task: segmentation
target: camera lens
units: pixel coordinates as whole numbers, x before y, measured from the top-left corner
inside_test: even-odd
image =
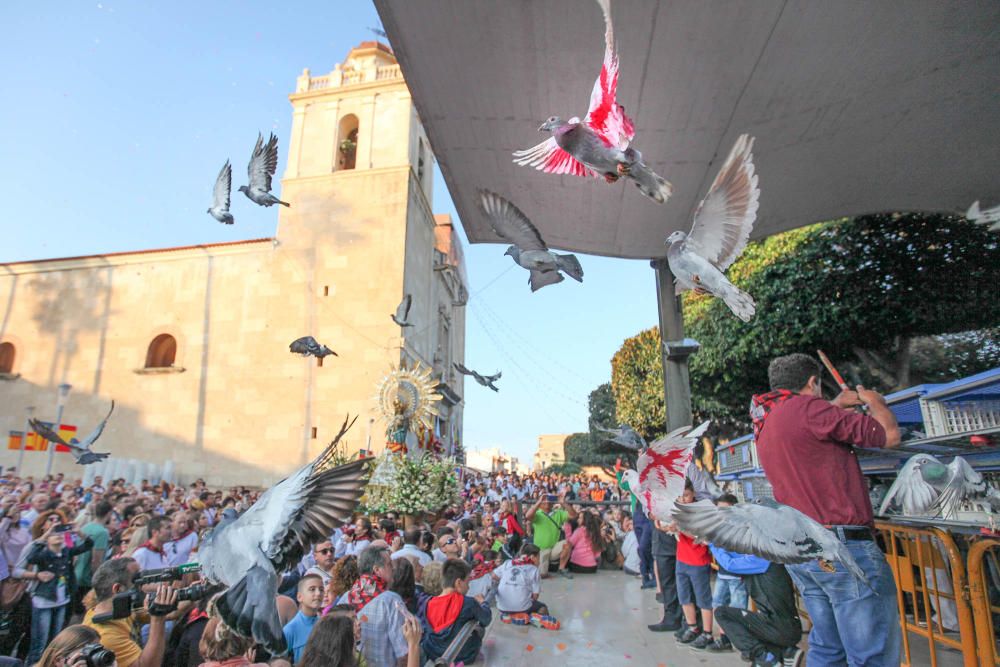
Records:
[[[114,652],[107,649],[100,644],[88,644],[81,651],[81,656],[85,658],[87,667],[110,667],[115,664],[116,657]]]

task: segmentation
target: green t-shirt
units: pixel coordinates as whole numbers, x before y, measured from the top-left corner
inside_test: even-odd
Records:
[[[106,558],[109,544],[109,532],[105,526],[92,522],[85,525],[81,530],[81,532],[91,538],[94,543],[93,549],[102,549]],[[75,568],[76,579],[79,586],[90,587],[91,585],[92,570],[91,565],[92,551],[87,551],[77,557]]]
[[[540,509],[535,512],[532,521],[534,544],[541,549],[548,549],[553,547],[562,537],[562,525],[567,522],[569,517],[567,512],[562,509],[555,510],[546,516],[544,512]]]

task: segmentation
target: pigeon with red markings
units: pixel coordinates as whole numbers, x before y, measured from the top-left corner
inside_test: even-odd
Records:
[[[621,477],[645,509],[647,516],[665,523],[670,523],[675,501],[684,491],[687,469],[692,460],[695,447],[711,423],[707,421],[695,428],[685,426],[675,430],[655,441],[637,458],[637,470],[626,470]]]
[[[680,231],[674,232],[666,239],[668,264],[676,280],[676,293],[692,289],[721,298],[735,315],[747,323],[753,318],[756,305],[752,297],[735,287],[723,273],[739,256],[746,246],[757,214],[759,197],[758,180],[754,170],[752,151],[753,139],[745,134],[739,137],[707,194],[696,210],[692,227],[688,235]]]
[[[553,134],[550,138],[531,148],[514,152],[514,162],[519,165],[528,166],[547,173],[583,176],[604,177],[610,184],[622,177],[630,178],[643,193],[658,203],[664,203],[672,192],[672,185],[650,169],[644,161],[640,152],[631,145],[635,132],[633,121],[625,113],[624,107],[617,102],[619,62],[614,45],[613,27],[609,0],[597,0],[603,12],[605,23],[605,53],[601,72],[593,87],[588,113],[582,122],[576,117],[565,120],[558,116],[549,117],[538,129]]]

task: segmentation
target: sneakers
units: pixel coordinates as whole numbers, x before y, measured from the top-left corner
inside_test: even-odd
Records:
[[[522,626],[528,625],[531,623],[531,619],[527,613],[522,612],[520,613],[501,613],[501,621],[506,624],[510,624]]]
[[[540,613],[532,613],[530,616],[530,623],[537,627],[549,630],[559,630],[561,626],[559,621],[552,616],[539,614]]]
[[[572,580],[573,578],[573,574],[567,570],[559,570],[559,574],[564,578]]]
[[[648,581],[644,581],[641,585],[640,589],[642,590],[655,588],[656,584],[654,580],[650,580]]]
[[[720,635],[720,637],[706,647],[706,651],[714,653],[728,652],[733,650],[733,647],[730,641],[726,635]]]
[[[767,651],[763,656],[759,656],[755,658],[752,664],[752,667],[780,667],[784,664],[782,659]]]
[[[682,619],[680,628],[675,632],[675,639],[679,641],[690,628]],[[697,626],[694,628],[695,636],[701,633],[701,628]]]
[[[714,640],[711,633],[706,632],[698,635],[692,642],[688,643],[689,647],[696,650],[705,650],[710,646],[714,644]]]
[[[801,659],[804,655],[804,651],[800,648],[796,647],[791,647],[784,650],[782,664],[785,667],[799,667]]]
[[[684,632],[681,636],[677,638],[677,641],[682,644],[690,644],[703,635],[694,629],[690,628],[686,628]]]

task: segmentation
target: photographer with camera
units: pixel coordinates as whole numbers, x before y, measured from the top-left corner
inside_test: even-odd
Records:
[[[100,644],[100,638],[97,632],[85,625],[73,625],[66,628],[56,636],[46,649],[35,667],[117,667],[115,654]]]
[[[115,597],[133,592],[133,582],[140,569],[135,559],[125,557],[104,562],[92,577],[93,590],[97,600],[95,607],[87,612],[83,620],[83,624],[97,631],[103,644],[117,655],[119,667],[160,667],[164,657],[165,641],[165,616],[176,608],[177,591],[166,584],[160,584],[155,587],[155,595],[152,599],[146,597],[143,613],[133,613],[123,617],[115,611]],[[149,636],[144,648],[133,640],[133,628],[145,621],[142,617],[148,614],[150,627]]]

